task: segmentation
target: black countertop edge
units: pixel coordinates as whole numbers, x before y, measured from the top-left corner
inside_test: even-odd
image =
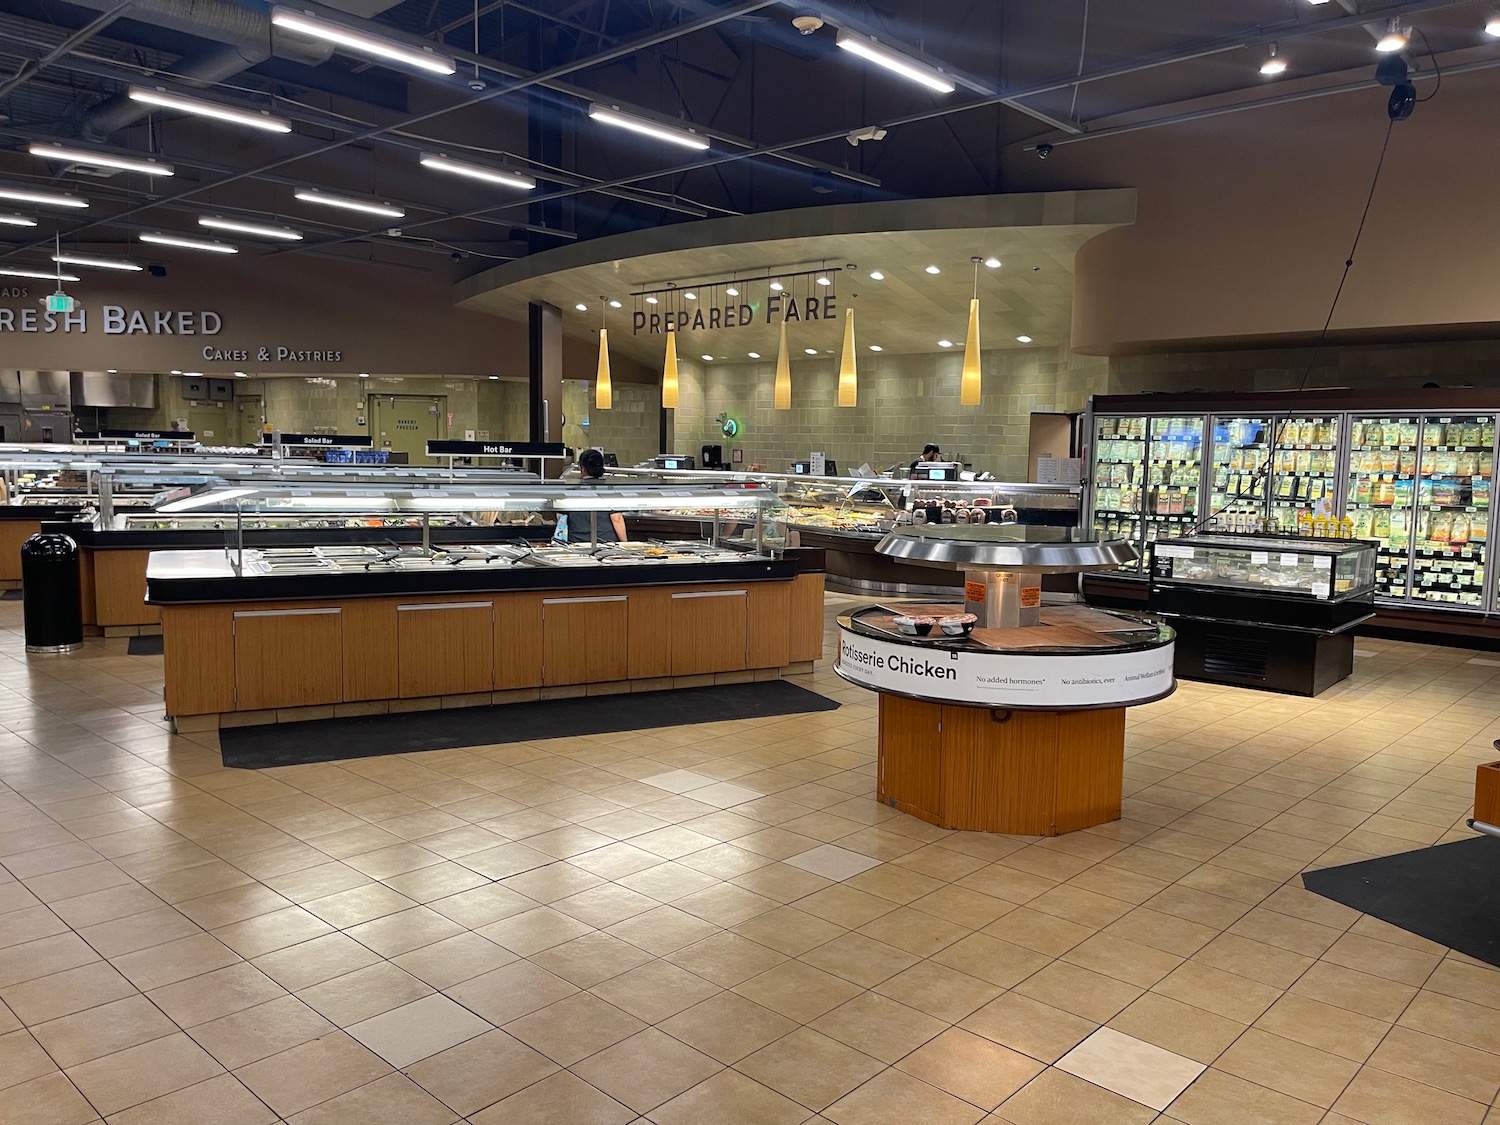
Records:
[[[194,530],[102,530],[89,523],[48,522],[43,531],[68,534],[80,547],[97,550],[132,549],[138,550],[220,548],[232,541],[233,528]],[[380,528],[344,527],[297,529],[248,529],[243,533],[246,546],[259,548],[322,545],[387,545],[394,542],[406,545],[421,544],[421,527]],[[430,537],[432,544],[493,544],[522,539],[534,543],[549,542],[554,531],[550,525],[522,525],[513,527],[432,527]]]
[[[1158,630],[1157,636],[1149,640],[1134,641],[1106,647],[1079,647],[1062,645],[1044,648],[998,649],[967,638],[930,635],[918,636],[894,635],[864,623],[852,613],[838,616],[838,626],[864,637],[931,651],[957,651],[982,656],[998,655],[1047,657],[1060,656],[1113,655],[1161,648],[1176,642],[1176,633],[1170,627],[1152,622],[1143,622],[1143,626],[1153,626]]]
[[[671,585],[691,585],[792,580],[799,572],[793,559],[736,563],[665,564],[648,566],[489,570],[454,568],[450,571],[396,572],[391,571],[211,578],[149,579],[147,583],[147,602],[156,605],[263,602],[393,596],[412,597],[459,593],[494,594]]]
[[[0,505],[0,520],[28,520],[51,521],[62,520],[82,510],[85,505],[80,502],[72,504],[62,503],[54,505]]]

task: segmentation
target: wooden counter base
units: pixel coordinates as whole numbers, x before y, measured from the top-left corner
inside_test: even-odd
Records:
[[[823,653],[822,573],[803,573],[790,580],[462,594],[162,605],[165,713],[173,719],[200,715],[212,727],[250,713],[257,722],[326,717],[375,704],[394,710],[439,706],[470,706],[519,698],[517,693],[582,694],[631,689],[640,681],[657,688],[713,683],[718,676],[774,678],[787,670],[800,671]]]
[[[878,799],[887,805],[943,828],[1025,835],[1054,836],[1113,821],[1121,816],[1125,719],[1125,709],[1074,711],[1011,711],[924,702],[881,693],[879,711]]]

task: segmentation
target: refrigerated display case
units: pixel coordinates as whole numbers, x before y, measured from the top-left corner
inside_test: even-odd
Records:
[[[1161,417],[1138,416],[1100,417],[1095,420],[1095,468],[1090,480],[1093,524],[1097,537],[1124,540],[1137,545],[1186,533],[1195,527],[1199,517],[1199,497],[1202,480],[1203,417],[1179,415]],[[1139,559],[1122,569],[1139,574],[1142,564]]]
[[[1150,493],[1152,446],[1135,435],[1163,435],[1184,432],[1183,420],[1207,422],[1203,509],[1194,523],[1174,530],[1294,531],[1300,514],[1323,515],[1355,538],[1375,542],[1376,629],[1500,640],[1500,594],[1487,570],[1487,546],[1493,535],[1490,495],[1495,469],[1495,430],[1500,411],[1500,388],[1428,388],[1385,392],[1337,390],[1095,397],[1085,430],[1094,440],[1086,455],[1085,519],[1101,534],[1135,538],[1143,547],[1170,536],[1171,525],[1150,519],[1160,499]],[[1131,606],[1145,601],[1144,571],[1122,571],[1088,580],[1089,594],[1102,604]]]

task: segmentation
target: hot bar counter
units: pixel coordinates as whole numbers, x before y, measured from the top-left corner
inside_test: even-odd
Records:
[[[323,572],[236,573],[222,551],[153,552],[147,578],[149,603],[160,609],[164,640],[166,713],[184,729],[448,705],[468,706],[560,696],[691,686],[805,672],[822,653],[823,577],[815,559],[749,557],[731,562],[646,562],[628,566],[597,563],[507,570],[439,565],[400,571],[333,568]]]
[[[1126,707],[1163,698],[1174,690],[1172,629],[1155,622],[1075,604],[1042,605],[1041,575],[1108,568],[1133,559],[1133,548],[1119,542],[1090,542],[1067,528],[977,527],[899,529],[882,542],[880,551],[918,563],[955,566],[963,572],[963,604],[886,601],[840,617],[837,671],[843,678],[879,693],[878,798],[892,807],[944,828],[1053,836],[1112,821],[1121,815]]]

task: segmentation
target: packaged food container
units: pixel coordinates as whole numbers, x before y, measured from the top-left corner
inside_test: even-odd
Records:
[[[977,620],[976,615],[968,613],[945,616],[937,619],[937,625],[943,634],[949,636],[964,636],[971,632]]]
[[[898,631],[904,634],[914,636],[926,636],[931,632],[936,620],[929,616],[898,616],[893,619]]]

